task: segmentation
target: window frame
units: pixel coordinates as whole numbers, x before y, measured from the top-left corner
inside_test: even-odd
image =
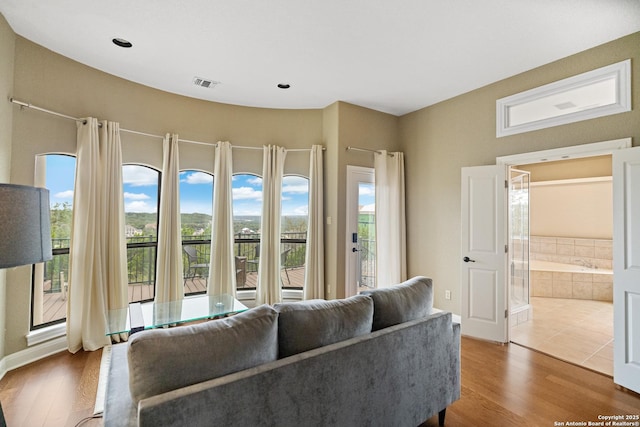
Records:
[[[181,244],[184,253],[184,246],[193,245],[209,245],[209,254],[211,254],[211,245],[212,243],[211,238],[213,230],[213,224],[211,224],[211,231],[208,239],[200,239],[184,240],[185,235],[182,232],[182,220],[181,223]],[[212,203],[213,201],[213,194],[215,181],[215,177],[213,173],[205,170],[197,169],[184,169],[179,171],[180,174],[187,172],[194,172],[203,173],[212,176],[212,189],[211,187],[212,195]],[[184,293],[185,297],[205,294],[207,291],[207,287],[205,284],[205,288],[203,291],[191,292],[187,293],[185,286]],[[183,285],[186,284],[186,272],[184,269],[184,260],[183,262]],[[211,221],[213,221],[213,211],[210,215],[211,217]],[[180,209],[180,214],[182,218],[182,211]],[[211,262],[208,259],[207,262]],[[208,276],[207,281],[208,283]]]
[[[631,59],[623,61],[577,75],[496,100],[496,134],[497,138],[556,126],[631,111]],[[537,120],[532,120],[517,124],[511,124],[510,117],[510,109],[547,99],[596,84],[609,79],[614,79],[614,89],[616,102],[600,106],[596,105],[577,111],[565,114],[559,113],[557,115]]]
[[[66,323],[66,315],[61,318],[37,324],[34,324],[35,315],[34,311],[36,295],[36,290],[34,289],[36,281],[36,274],[37,264],[32,264],[30,277],[31,281],[30,286],[30,307],[29,330],[31,332],[50,327]],[[46,264],[55,262],[56,256],[69,256],[70,250],[70,242],[71,236],[69,236],[69,245],[65,248],[54,248],[52,237],[52,260],[41,263],[43,267],[43,275],[45,272]],[[74,186],[73,190],[75,190],[75,176],[77,165],[77,155],[67,153],[56,152],[42,153],[36,155],[36,160],[38,157],[61,156],[72,158],[74,159],[74,169],[73,173],[74,177]],[[71,212],[73,212],[73,198],[71,204]],[[67,273],[69,269],[68,264],[69,260],[67,260]],[[44,299],[43,301],[43,309],[44,307]],[[36,169],[36,175],[38,172]],[[51,206],[49,208],[51,211]]]
[[[127,290],[131,283],[129,280],[129,264],[128,259],[129,249],[154,248],[154,258],[152,263],[153,267],[153,279],[151,282],[153,290],[151,298],[134,301],[130,301],[128,298],[128,303],[136,302],[143,303],[152,301],[155,299],[156,291],[157,269],[158,245],[158,233],[156,232],[156,237],[155,241],[143,242],[129,242],[127,237],[126,251],[127,261]],[[156,217],[156,231],[159,226],[159,219],[160,203],[162,180],[162,171],[152,166],[134,162],[132,163],[123,163],[121,167],[128,166],[135,166],[147,168],[158,173],[157,194]],[[126,209],[124,209],[125,221],[125,228],[126,226]],[[124,179],[123,181],[123,196],[124,194]]]

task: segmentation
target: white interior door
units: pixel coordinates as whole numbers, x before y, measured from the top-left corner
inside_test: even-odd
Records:
[[[462,251],[460,263],[461,275],[461,295],[462,299],[461,316],[461,332],[465,335],[498,342],[508,342],[508,299],[506,283],[507,260],[506,251],[507,236],[506,211],[506,169],[503,165],[462,168],[462,198],[461,202],[462,244]]]
[[[613,210],[614,222],[613,226],[614,292],[614,382],[635,392],[640,393],[640,147],[616,151],[613,154]]]
[[[347,166],[346,235],[346,262],[345,266],[346,284],[346,296],[356,295],[360,288],[372,288],[376,287],[375,274],[375,185],[374,181],[375,173],[373,168]]]

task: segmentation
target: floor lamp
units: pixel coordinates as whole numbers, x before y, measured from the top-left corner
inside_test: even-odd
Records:
[[[49,206],[49,193],[48,189],[12,184],[0,184],[0,269],[45,262],[52,259]],[[2,409],[0,404],[0,427],[5,427],[6,423]],[[1,309],[0,315],[4,315]],[[6,305],[5,301],[0,301]]]

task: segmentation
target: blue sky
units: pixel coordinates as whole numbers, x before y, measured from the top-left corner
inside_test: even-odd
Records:
[[[138,166],[123,166],[125,212],[157,212],[158,172],[152,169]],[[213,181],[211,175],[202,172],[189,171],[180,173],[181,213],[200,213],[211,214]],[[75,158],[68,156],[47,156],[47,167],[46,180],[50,193],[50,204],[67,202],[72,204],[74,181]],[[262,191],[262,179],[252,175],[235,175],[233,181],[234,215],[260,215]],[[282,209],[283,215],[306,215],[308,211],[308,179],[295,176],[285,176],[283,180]]]

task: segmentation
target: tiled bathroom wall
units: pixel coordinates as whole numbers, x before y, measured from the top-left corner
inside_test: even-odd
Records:
[[[576,271],[558,271],[554,268],[537,270],[531,269],[531,296],[612,301],[613,288],[612,261],[612,240],[587,239],[552,237],[530,236],[530,260],[538,260],[576,266]],[[585,268],[595,269],[591,271],[578,271]]]
[[[550,237],[530,236],[530,259],[534,259],[574,265],[592,268],[612,270],[612,240],[588,239]]]

